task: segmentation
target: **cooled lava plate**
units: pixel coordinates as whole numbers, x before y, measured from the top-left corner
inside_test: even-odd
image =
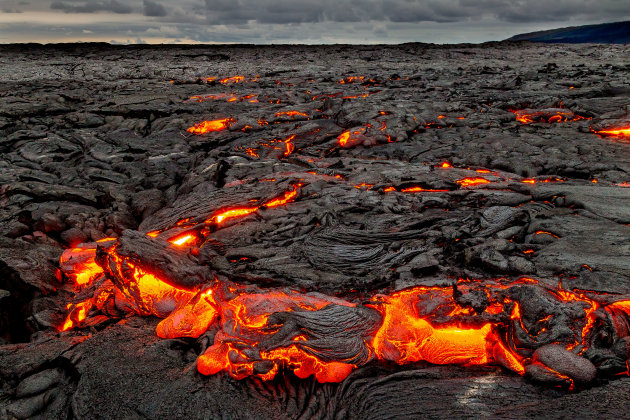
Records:
[[[298,418],[303,419],[488,417],[492,418],[626,416],[630,377],[630,90],[627,79],[630,59],[623,46],[496,44],[440,47],[420,44],[393,46],[115,46],[111,45],[0,46],[0,384],[0,418]]]

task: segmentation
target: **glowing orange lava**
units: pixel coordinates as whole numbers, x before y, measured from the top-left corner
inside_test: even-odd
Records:
[[[516,120],[524,124],[528,124],[538,122],[553,123],[584,120],[588,118],[577,115],[568,110],[555,109],[551,109],[546,111],[526,110],[509,110],[516,115]]]
[[[257,95],[251,94],[241,96],[233,94],[222,93],[220,94],[198,95],[192,96],[187,100],[191,101],[200,102],[211,100],[225,99],[228,102],[241,102],[258,103]]]
[[[222,79],[219,82],[223,84],[239,83],[244,81],[246,77],[242,76],[232,76],[234,77],[230,77]]]
[[[282,196],[276,198],[271,200],[265,204],[266,207],[271,208],[283,205],[293,201],[297,197],[298,191],[297,189],[302,185],[298,183],[293,189],[293,190],[285,192]]]
[[[426,189],[422,187],[416,186],[414,187],[405,188],[401,189],[401,192],[405,193],[426,192],[448,192],[451,190],[443,189]]]
[[[105,315],[114,318],[134,314],[163,318],[155,330],[160,338],[199,337],[210,329],[212,341],[197,361],[198,372],[208,375],[224,372],[236,379],[252,376],[269,381],[283,370],[292,371],[299,379],[313,375],[318,382],[341,382],[357,367],[379,360],[402,364],[423,361],[436,364],[498,365],[522,375],[531,363],[573,386],[573,379],[542,364],[535,358],[536,342],[549,329],[556,316],[567,320],[553,343],[579,355],[588,349],[602,319],[615,318],[610,336],[627,337],[630,317],[630,301],[621,299],[596,301],[592,294],[550,287],[534,279],[522,278],[511,282],[501,279],[484,282],[462,279],[449,286],[437,287],[416,286],[386,294],[380,294],[348,300],[313,292],[305,293],[291,289],[260,288],[251,284],[237,284],[225,277],[218,278],[211,274],[193,286],[179,287],[178,282],[145,267],[137,255],[124,256],[116,238],[107,238],[97,243],[84,244],[65,251],[60,261],[61,269],[72,282],[77,295],[75,302],[69,304],[67,318],[59,327],[61,331],[86,326]],[[265,200],[263,204],[222,209],[214,213],[206,222],[216,229],[227,220],[248,215],[263,209],[285,205],[297,199],[300,183],[278,196]],[[189,218],[173,224],[169,242],[177,247],[200,241],[214,230],[181,233],[181,229],[194,222]],[[527,300],[538,295],[550,302],[551,314],[528,309]],[[517,348],[515,342],[524,338],[532,338],[530,347]],[[459,296],[475,296],[480,306],[475,306]],[[430,191],[419,187],[411,187],[401,192]],[[161,241],[161,235],[147,235],[155,241]],[[370,188],[371,184],[362,183],[356,188]],[[535,234],[557,235],[543,230]],[[168,247],[175,255],[183,251]],[[396,191],[393,186],[384,191]],[[523,250],[526,255],[534,250]]]
[[[593,131],[597,134],[603,136],[629,137],[630,137],[630,127],[628,128],[623,128],[611,129]]]
[[[550,177],[548,178],[540,179],[530,178],[522,179],[521,181],[522,183],[535,184],[540,182],[544,183],[559,182],[564,182],[564,180],[560,178],[554,177]]]
[[[231,219],[243,217],[256,212],[262,207],[260,206],[254,206],[250,207],[240,207],[223,210],[216,213],[205,222],[219,224]],[[301,184],[296,184],[291,190],[287,191],[282,195],[270,200],[264,204],[265,207],[270,208],[281,206],[294,201],[297,196],[299,187],[301,187]]]
[[[359,136],[363,135],[366,131],[366,127],[363,127],[356,130],[348,130],[342,133],[338,137],[338,144],[343,147],[350,147],[356,144],[361,140]]]
[[[344,78],[337,82],[340,84],[348,84],[357,82],[361,82],[365,80],[365,76],[350,76]]]
[[[224,130],[230,127],[236,120],[232,118],[225,118],[225,119],[206,121],[196,124],[193,126],[188,128],[187,131],[190,133],[199,135],[211,132],[219,131]]]
[[[493,340],[491,324],[485,324],[476,328],[463,328],[456,326],[435,327],[429,322],[418,315],[416,307],[418,303],[418,297],[431,291],[448,294],[448,290],[429,289],[420,287],[402,291],[386,297],[376,306],[379,311],[383,313],[383,324],[374,337],[372,345],[378,358],[393,361],[400,364],[422,360],[437,364],[487,364],[489,360],[488,353],[489,343]]]
[[[92,306],[91,300],[87,300],[76,304],[71,304],[67,306],[70,311],[69,315],[60,329],[62,331],[66,331],[85,320],[89,311]]]
[[[259,157],[259,155],[257,149],[253,148],[247,148],[246,150],[245,148],[245,153],[251,156],[255,157]]]
[[[308,119],[308,114],[301,112],[293,110],[289,111],[286,111],[278,112],[277,111],[276,116],[284,116],[282,115],[288,116],[292,118],[294,118],[297,116],[307,117]]]
[[[468,187],[486,184],[492,182],[484,178],[478,177],[473,177],[471,178],[466,178],[456,181],[459,184],[463,187]]]
[[[77,286],[82,286],[88,284],[93,280],[95,276],[102,274],[102,270],[94,261],[96,250],[92,249],[73,248],[65,251],[60,258],[60,265],[71,264],[75,266],[68,276]]]
[[[284,152],[284,156],[286,157],[288,156],[294,151],[295,147],[292,141],[295,139],[296,135],[294,134],[283,140],[285,144],[286,149]]]
[[[212,217],[211,220],[219,224],[229,219],[245,216],[257,211],[259,207],[253,207],[249,208],[237,208],[226,210]]]
[[[175,245],[180,246],[187,245],[196,240],[195,236],[194,236],[190,234],[186,234],[184,235],[170,240],[168,241],[172,243]]]
[[[559,238],[559,236],[553,233],[546,231],[536,231],[535,234],[538,235],[547,235],[551,236],[555,238]]]
[[[367,337],[359,341],[368,357],[339,360],[318,357],[311,348],[317,345],[309,330],[298,330],[285,338],[277,323],[291,312],[301,313],[323,311],[332,306],[358,308],[358,304],[315,293],[302,293],[290,290],[264,290],[209,278],[208,283],[192,290],[179,289],[138,267],[116,254],[116,245],[109,245],[108,273],[126,281],[118,284],[116,298],[125,308],[141,315],[152,315],[164,318],[157,326],[156,333],[163,338],[198,337],[211,327],[218,329],[212,345],[198,358],[197,367],[200,373],[208,375],[223,371],[237,379],[255,375],[263,380],[271,380],[283,369],[292,370],[300,379],[313,375],[320,382],[338,382],[343,380],[356,368],[374,359],[402,364],[423,361],[437,364],[500,365],[521,375],[525,373],[525,365],[536,362],[504,341],[505,322],[511,323],[526,332],[522,303],[509,299],[511,289],[518,298],[520,288],[535,287],[546,293],[548,299],[567,304],[576,303],[572,310],[582,309],[583,316],[561,343],[568,350],[581,346],[587,349],[600,309],[612,314],[617,311],[630,316],[630,301],[621,300],[604,306],[581,293],[549,288],[528,277],[511,283],[486,285],[487,305],[480,311],[459,304],[451,287],[414,287],[386,295],[376,295],[367,302],[365,310],[374,310],[382,319]],[[93,298],[69,305],[70,314],[60,329],[64,331],[80,325],[90,313],[98,312],[114,294],[112,285],[96,292]],[[540,314],[533,325],[546,325],[554,314]],[[475,287],[474,281],[460,280],[458,287],[461,292]],[[545,331],[545,326],[537,329],[529,334],[539,335]],[[483,312],[496,317],[482,318]],[[281,201],[292,198],[288,194]],[[572,385],[573,379],[566,377]]]

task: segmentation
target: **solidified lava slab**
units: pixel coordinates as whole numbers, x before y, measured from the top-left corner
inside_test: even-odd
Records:
[[[630,127],[628,91],[624,77],[630,62],[622,46],[540,46],[505,42],[491,45],[439,47],[414,43],[399,46],[189,47],[115,47],[106,45],[0,46],[0,418],[443,418],[445,415],[479,417],[623,416],[628,390],[625,304],[630,299],[630,146],[624,128]],[[426,358],[402,357],[377,331],[386,324],[387,305],[410,291],[431,290],[436,295],[413,307],[430,319],[433,328],[453,321],[480,328],[481,322],[498,322],[504,328],[517,317],[514,300],[527,333],[492,329],[493,341],[519,344],[525,366],[525,378],[511,370],[505,352],[489,350],[490,357],[503,362],[465,366],[429,364]],[[127,283],[130,270],[147,270],[187,299],[211,280],[220,282],[225,303],[278,293],[277,312],[264,319],[280,327],[259,334],[233,327],[227,308],[220,319],[205,313],[205,328],[182,334],[179,299],[147,300]],[[272,367],[260,354],[291,345],[336,364],[335,357],[348,362],[336,376]],[[197,373],[199,355],[213,354],[227,357],[218,344],[229,342],[243,351],[230,369]],[[555,344],[587,326],[597,333],[572,346],[572,354]],[[585,316],[587,305],[574,296],[598,302],[599,318]],[[448,312],[429,309],[428,300],[447,299]],[[428,360],[442,363],[441,352]],[[499,294],[505,317],[497,309]]]

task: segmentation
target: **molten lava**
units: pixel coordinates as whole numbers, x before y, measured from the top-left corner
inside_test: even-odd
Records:
[[[553,233],[545,231],[536,231],[535,234],[538,235],[547,235],[551,236],[555,238],[559,238],[559,236]]]
[[[298,189],[302,184],[298,184],[293,187],[293,189],[286,192],[281,196],[274,198],[263,204],[263,206],[240,207],[223,210],[216,213],[209,218],[205,223],[213,223],[218,225],[223,223],[228,220],[243,217],[256,212],[262,207],[272,208],[287,204],[295,200],[298,193]]]
[[[222,79],[219,82],[223,84],[239,83],[244,81],[246,77],[242,76],[232,76],[234,77],[230,77]]]
[[[79,328],[105,316],[114,319],[133,314],[163,318],[156,328],[157,335],[162,338],[199,337],[210,329],[214,340],[197,361],[198,372],[208,375],[224,372],[237,379],[253,376],[269,381],[283,370],[291,370],[299,379],[314,375],[319,382],[340,382],[355,369],[377,359],[403,364],[423,361],[436,364],[497,365],[520,374],[552,376],[558,385],[572,386],[587,379],[563,365],[553,365],[538,350],[563,358],[578,358],[589,353],[592,346],[617,345],[613,339],[627,340],[630,335],[630,301],[605,297],[597,301],[597,295],[551,287],[528,277],[511,282],[500,280],[482,282],[462,279],[447,287],[416,286],[385,295],[378,294],[353,301],[320,294],[239,284],[204,270],[198,271],[202,277],[191,283],[188,278],[171,278],[163,268],[153,267],[128,247],[132,240],[155,241],[156,248],[169,252],[170,265],[186,257],[191,245],[202,243],[214,230],[201,228],[188,218],[174,224],[172,234],[168,235],[169,229],[150,235],[123,233],[120,239],[111,238],[69,249],[61,256],[60,267],[81,298],[68,305],[68,315],[60,330]],[[296,200],[301,183],[282,194],[256,205],[219,209],[205,223],[216,230],[228,220],[246,216],[262,209],[283,206]],[[478,185],[474,178],[461,185]],[[608,343],[599,338],[605,330]],[[620,366],[614,374],[626,374]],[[538,230],[536,234],[557,235]]]
[[[297,116],[305,117],[308,118],[308,114],[301,112],[293,110],[289,111],[286,111],[278,112],[277,111],[276,116],[288,116],[292,118],[294,118]]]
[[[295,147],[295,145],[291,142],[295,139],[296,135],[294,134],[283,140],[282,141],[285,145],[286,149],[283,154],[286,158],[287,157],[294,151]]]
[[[443,298],[447,301],[449,292],[448,288],[424,288],[420,287],[398,292],[381,300],[375,307],[383,314],[383,324],[374,337],[372,345],[378,358],[393,361],[400,364],[424,360],[436,364],[488,364],[490,358],[488,352],[490,342],[494,340],[492,333],[492,326],[488,323],[478,327],[465,327],[453,326],[435,327],[430,322],[419,315],[417,306],[420,299],[434,293],[436,299]]]
[[[358,82],[362,82],[365,80],[365,76],[350,76],[344,78],[337,82],[340,84],[348,84]]]
[[[469,187],[486,184],[490,183],[490,181],[484,178],[480,177],[468,177],[457,181],[456,182],[463,187]]]
[[[522,183],[535,184],[539,182],[547,183],[556,182],[564,182],[564,180],[560,178],[556,177],[547,177],[549,178],[540,179],[530,178],[522,179],[521,181]]]
[[[630,137],[630,127],[628,128],[621,128],[611,129],[593,131],[597,134],[601,136],[627,137]]]
[[[297,189],[302,185],[297,183],[293,190],[285,192],[282,196],[273,199],[266,203],[265,202],[265,206],[269,208],[275,207],[287,204],[287,203],[291,202],[296,198],[298,191]]]
[[[233,94],[221,93],[223,94],[212,94],[200,96],[201,95],[196,95],[189,98],[189,101],[201,102],[211,100],[226,99],[227,102],[243,102],[258,103],[257,95],[251,94],[240,96]]]
[[[253,148],[246,148],[245,151],[245,153],[253,157],[259,157],[259,155],[257,149]]]
[[[174,244],[174,245],[181,246],[189,244],[195,241],[196,237],[190,234],[186,234],[179,237],[170,240],[168,241]]]
[[[60,329],[62,331],[66,331],[72,328],[86,319],[88,311],[92,308],[92,302],[89,300],[73,304],[69,304],[67,308],[69,310],[69,314],[64,323]]]
[[[95,249],[72,248],[65,251],[60,258],[60,266],[68,263],[73,264],[76,268],[68,274],[68,278],[73,281],[74,284],[81,286],[88,284],[92,281],[94,277],[102,273],[102,269],[98,266],[94,260],[95,256]]]
[[[553,109],[539,110],[533,110],[529,109],[521,110],[517,110],[509,109],[512,113],[516,114],[516,120],[524,124],[528,124],[537,122],[550,123],[554,123],[563,122],[584,120],[589,118],[574,114],[572,111],[559,108],[558,109],[552,108]]]
[[[199,357],[197,365],[200,373],[208,375],[224,371],[238,380],[253,375],[265,380],[273,379],[282,369],[292,370],[300,379],[312,375],[320,382],[338,382],[346,378],[352,370],[375,359],[402,364],[423,361],[436,364],[499,365],[523,375],[529,364],[555,372],[532,357],[535,347],[522,347],[528,335],[540,341],[548,333],[553,317],[576,313],[574,321],[559,326],[550,337],[555,344],[584,352],[588,347],[601,310],[626,320],[630,315],[630,301],[620,300],[609,304],[599,303],[582,293],[550,288],[526,277],[511,283],[491,283],[480,287],[476,282],[460,280],[456,287],[414,287],[386,295],[376,295],[364,306],[348,301],[316,293],[302,293],[286,289],[264,290],[213,278],[191,290],[180,289],[141,269],[119,254],[115,243],[107,248],[107,261],[102,261],[107,276],[117,280],[96,290],[92,299],[68,306],[72,309],[61,331],[80,326],[92,310],[102,311],[116,294],[116,305],[141,315],[152,315],[164,318],[155,330],[161,338],[198,337],[210,328],[218,328],[213,344]],[[550,302],[551,314],[524,313],[536,295]],[[457,296],[480,291],[485,294],[483,305],[474,308],[458,301]],[[337,313],[339,318],[331,318],[323,313]],[[627,328],[620,327],[619,334],[628,334]],[[339,339],[330,341],[329,334]],[[74,269],[83,267],[78,261]],[[573,380],[565,375],[567,381],[573,384]]]
[[[208,121],[204,121],[188,128],[187,131],[190,133],[198,135],[203,134],[210,132],[219,131],[224,130],[230,127],[236,120],[232,118],[226,118],[224,119],[214,120]]]
[[[337,139],[340,146],[345,147],[350,147],[354,146],[362,141],[361,136],[366,132],[367,128],[366,127],[362,127],[355,130],[348,130],[340,134]]]
[[[258,207],[252,207],[250,208],[237,208],[226,210],[212,217],[210,220],[216,222],[214,223],[220,224],[229,219],[236,218],[248,215],[258,210]]]
[[[447,192],[451,190],[445,189],[426,189],[422,187],[416,186],[414,187],[405,188],[401,189],[401,192],[405,193],[426,192]]]

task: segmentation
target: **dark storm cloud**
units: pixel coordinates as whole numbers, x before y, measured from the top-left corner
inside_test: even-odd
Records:
[[[148,0],[144,0],[143,4],[144,8],[144,15],[152,17],[163,17],[167,15],[167,12],[165,8],[162,4]]]
[[[42,7],[48,5],[55,10],[78,13],[108,12],[119,13],[143,12],[145,16],[173,19],[182,22],[198,23],[200,16],[205,16],[206,23],[214,25],[244,24],[250,22],[262,24],[291,24],[324,22],[357,22],[376,21],[409,23],[430,22],[463,22],[484,19],[505,22],[539,22],[579,20],[604,21],[630,19],[630,0],[599,0],[595,2],[588,0],[142,0],[52,0],[30,0],[31,5]],[[5,5],[6,10],[22,9]],[[10,0],[1,3],[18,3]]]
[[[596,20],[630,18],[630,3],[626,0],[603,0],[596,2],[578,0],[339,0],[205,0],[207,19],[209,24],[241,24],[250,21],[261,23],[298,23],[327,21],[350,22],[371,20],[397,22],[452,22],[474,20],[484,18],[492,18],[508,22],[539,22],[588,18]]]
[[[630,19],[630,3],[626,0],[601,0],[596,2],[592,1],[558,0],[554,1],[542,0],[516,0],[518,1],[507,2],[498,10],[496,16],[501,20],[509,22],[531,22],[562,21],[568,18],[610,20],[619,20]]]
[[[55,40],[104,39],[132,40],[138,38],[150,38],[157,42],[179,40],[207,42],[285,43],[367,43],[420,41],[441,43],[476,42],[505,39],[519,33],[563,27],[617,21],[630,20],[630,0],[486,0],[27,0],[0,0],[0,33],[0,42],[20,42],[25,39],[47,42],[52,38],[40,34],[48,32],[56,34]],[[59,12],[93,14],[81,19],[69,20]],[[42,31],[33,31],[36,26]],[[61,32],[55,28],[65,28]]]
[[[105,11],[120,14],[127,14],[133,12],[133,7],[115,0],[101,1],[89,0],[87,1],[53,1],[50,6],[52,10],[61,10],[67,13],[91,13]]]

